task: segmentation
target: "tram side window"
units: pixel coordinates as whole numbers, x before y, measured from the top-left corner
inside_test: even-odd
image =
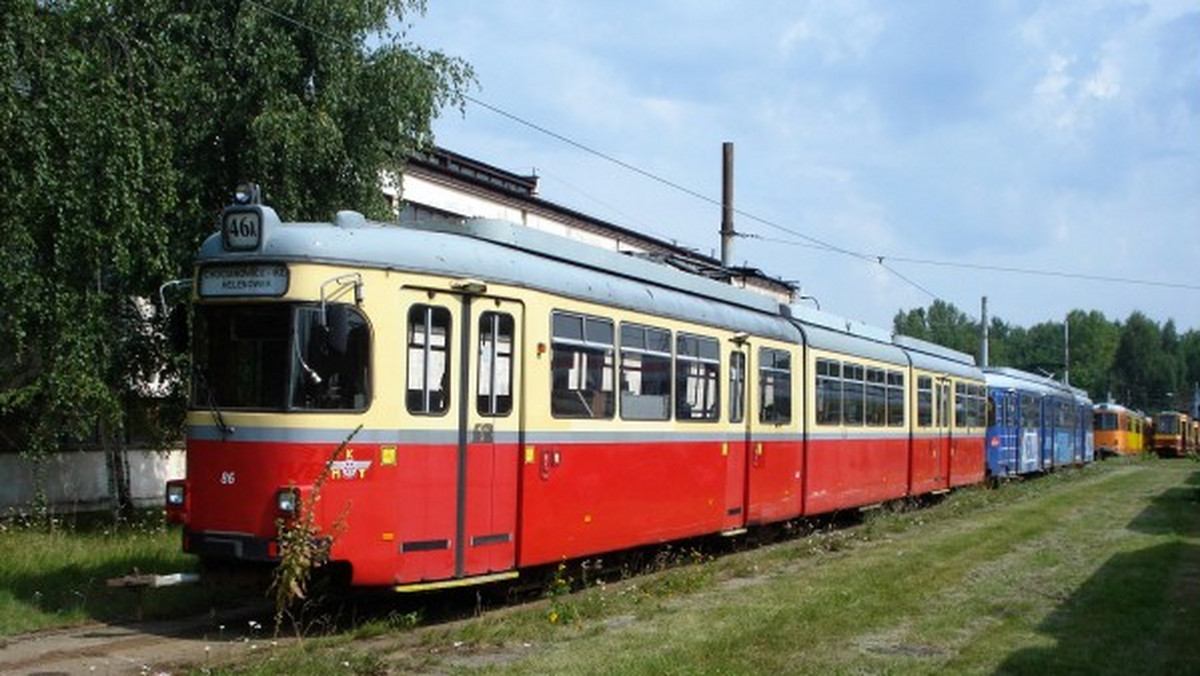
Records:
[[[842,421],[842,382],[841,378],[842,366],[839,361],[818,358],[816,362],[816,386],[815,390],[816,400],[816,423],[823,425],[840,425]]]
[[[503,418],[512,412],[513,395],[512,391],[514,320],[510,314],[488,311],[480,315],[478,336],[479,344],[477,373],[478,377],[476,398],[477,412],[482,416]]]
[[[552,316],[552,377],[551,412],[554,417],[608,419],[613,417],[615,407],[614,348],[614,323],[608,319],[556,311]]]
[[[631,420],[669,420],[671,413],[671,334],[667,330],[631,324],[621,324],[621,393],[620,398],[621,418]]]
[[[905,391],[904,374],[899,371],[887,371],[887,424],[891,427],[903,427],[905,420]]]
[[[451,332],[451,313],[446,307],[417,304],[409,309],[407,341],[408,347],[407,410],[411,413],[421,415],[439,415],[446,412],[450,399],[449,351]]]
[[[917,384],[917,425],[921,427],[929,427],[933,426],[934,410],[933,382],[931,376],[919,376]]]
[[[730,386],[729,419],[731,423],[740,423],[744,421],[745,410],[746,364],[746,355],[741,352],[732,352],[730,358]]]
[[[993,393],[988,396],[986,402],[986,423],[988,427],[993,427],[1002,422],[999,418],[1003,413],[1003,402],[997,401],[1000,395]]]
[[[761,348],[759,354],[759,385],[761,393],[759,420],[764,423],[785,424],[791,421],[791,379],[790,356],[786,351],[768,348]]]
[[[883,369],[873,368],[868,368],[866,374],[867,378],[866,393],[866,425],[873,427],[881,427],[885,425],[887,404],[886,397],[886,373]]]
[[[365,408],[368,393],[369,335],[365,318],[355,307],[332,302],[324,307],[297,307],[293,340],[292,366],[291,406],[297,409],[322,410],[351,410]]]
[[[955,426],[959,428],[970,427],[978,427],[987,417],[985,387],[969,383],[955,383]]]
[[[954,426],[958,428],[963,428],[968,426],[968,419],[970,403],[968,391],[968,385],[965,383],[955,383],[954,416]]]
[[[1027,394],[1023,394],[1021,398],[1022,427],[1026,429],[1037,429],[1040,425],[1039,401],[1036,396]]]
[[[846,363],[843,366],[843,420],[846,425],[860,426],[864,423],[865,369],[862,365]]]
[[[939,382],[937,387],[938,405],[938,416],[935,425],[942,427],[948,427],[952,424],[951,415],[951,391],[949,381],[943,378]]]
[[[683,334],[676,336],[676,416],[679,421],[715,421],[719,419],[719,376],[720,354],[718,341],[714,338]]]

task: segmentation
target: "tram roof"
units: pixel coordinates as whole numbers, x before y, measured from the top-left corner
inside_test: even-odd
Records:
[[[900,336],[894,339],[886,330],[802,306],[787,306],[770,297],[673,267],[661,261],[617,252],[506,221],[490,219],[423,219],[391,224],[369,221],[356,212],[340,211],[332,222],[282,222],[270,207],[261,207],[263,232],[259,247],[249,251],[226,251],[220,231],[206,239],[196,257],[199,264],[261,260],[294,261],[414,272],[546,291],[589,302],[730,329],[887,362],[979,378],[972,356],[930,343]]]
[[[927,341],[904,335],[897,334],[892,338],[896,344],[906,350],[911,356],[914,367],[930,370],[944,370],[953,375],[983,380],[983,373],[976,365],[974,356]]]
[[[1146,415],[1138,410],[1127,407],[1121,404],[1111,402],[1103,402],[1094,404],[1093,409],[1097,412],[1103,412],[1126,413],[1132,414],[1140,416]]]
[[[263,242],[257,250],[245,252],[225,251],[219,232],[204,242],[197,257],[198,264],[256,259],[298,261],[422,273],[457,278],[477,278],[485,282],[553,292],[577,299],[796,342],[800,340],[799,332],[780,316],[778,302],[764,295],[740,289],[654,261],[604,249],[509,222],[487,219],[452,219],[386,224],[368,221],[354,212],[340,212],[333,223],[282,223],[272,215],[264,217]]]
[[[989,387],[1038,393],[1043,395],[1050,394],[1075,397],[1070,387],[1048,377],[1008,367],[987,367],[983,369],[986,382]]]

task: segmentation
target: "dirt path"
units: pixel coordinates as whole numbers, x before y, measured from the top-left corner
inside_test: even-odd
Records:
[[[0,640],[0,674],[18,676],[114,676],[137,674],[141,676],[176,673],[175,664],[197,665],[222,663],[240,658],[278,642],[270,637],[270,615],[258,610],[231,613],[226,615],[120,626],[115,625],[93,624],[67,629],[32,633]]]

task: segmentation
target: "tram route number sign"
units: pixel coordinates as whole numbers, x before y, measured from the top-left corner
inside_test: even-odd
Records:
[[[199,296],[204,297],[243,296],[282,296],[288,289],[288,268],[282,264],[255,264],[250,265],[216,266],[204,267],[200,272]]]
[[[222,221],[222,230],[224,246],[227,250],[240,251],[257,249],[260,244],[262,232],[262,214],[257,210],[231,210],[225,212]]]

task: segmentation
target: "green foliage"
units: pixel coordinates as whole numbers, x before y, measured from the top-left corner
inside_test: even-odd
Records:
[[[129,401],[145,395],[138,387],[162,375],[175,402],[183,399],[185,359],[167,344],[166,318],[147,311],[162,281],[188,275],[193,254],[238,182],[257,180],[280,213],[297,220],[329,217],[336,209],[353,208],[381,217],[387,209],[379,189],[380,170],[398,170],[410,154],[431,142],[431,121],[447,106],[460,107],[474,74],[465,62],[404,43],[404,33],[391,31],[425,10],[423,0],[320,1],[280,0],[102,2],[98,0],[12,0],[0,4],[0,239],[0,295],[0,345],[0,448],[19,448],[35,458],[70,441],[98,439],[107,446],[122,443]],[[159,419],[167,436],[177,431],[177,416]]]
[[[898,333],[928,341],[969,354],[976,354],[979,348],[981,329],[979,323],[971,319],[951,303],[936,299],[927,310],[919,308],[905,312],[898,312],[894,320],[894,330]]]
[[[1014,327],[993,316],[989,325],[989,363],[1062,378],[1067,365],[1063,339],[1069,334],[1070,383],[1088,391],[1094,402],[1108,401],[1110,394],[1116,402],[1147,411],[1190,408],[1192,392],[1200,381],[1200,331],[1191,330],[1179,336],[1172,320],[1160,326],[1139,312],[1134,311],[1124,323],[1108,320],[1101,312],[1074,310],[1068,314],[1069,332],[1061,322],[1043,322],[1030,328]],[[981,326],[952,305],[938,300],[927,310],[920,308],[898,312],[894,319],[894,332],[927,340],[974,355],[981,338]]]

